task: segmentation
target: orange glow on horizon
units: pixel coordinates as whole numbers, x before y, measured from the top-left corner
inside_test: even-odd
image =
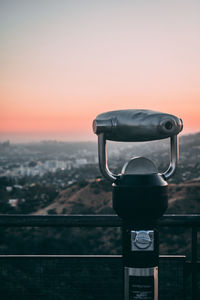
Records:
[[[149,96],[150,95],[135,95],[131,96],[126,95],[126,98],[120,95],[113,95],[109,98],[104,95],[104,99],[97,98],[90,103],[84,106],[83,103],[88,103],[91,99],[76,99],[74,95],[72,95],[71,101],[64,101],[63,99],[55,101],[46,95],[46,99],[40,99],[40,95],[35,99],[30,99],[29,94],[25,95],[16,100],[16,95],[13,91],[13,95],[4,93],[4,106],[0,113],[0,132],[51,132],[70,132],[70,135],[81,133],[90,134],[92,122],[96,115],[105,111],[121,109],[133,109],[142,108],[156,110],[174,114],[182,118],[184,123],[184,132],[200,131],[200,120],[199,116],[200,108],[200,101],[198,101],[199,97],[195,95],[188,100],[187,95],[183,97],[175,95],[177,98],[176,100],[172,99],[172,95],[166,95],[164,96],[157,94]],[[29,103],[25,102],[26,97],[29,98]],[[161,104],[159,99],[162,99]]]
[[[183,119],[184,127],[184,133],[200,132],[200,57],[199,53],[200,45],[200,20],[199,16],[200,2],[194,0],[183,2],[178,0],[158,2],[152,1],[129,1],[125,4],[121,1],[112,2],[104,0],[100,1],[51,1],[45,0],[40,3],[36,1],[18,3],[14,0],[10,0],[8,4],[0,5],[0,24],[3,29],[0,33],[2,48],[0,74],[0,140],[9,139],[21,134],[20,141],[24,134],[37,139],[55,137],[76,140],[95,139],[92,130],[92,121],[99,114],[106,111],[122,109],[149,109],[173,114]]]

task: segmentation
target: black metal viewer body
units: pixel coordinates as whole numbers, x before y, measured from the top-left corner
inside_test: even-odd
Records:
[[[93,123],[93,130],[98,136],[98,145],[99,165],[103,176],[112,182],[113,190],[113,207],[116,212],[123,221],[123,252],[124,274],[124,300],[135,300],[139,299],[152,300],[158,300],[158,235],[157,222],[158,218],[162,216],[167,208],[168,202],[168,185],[166,180],[172,176],[176,170],[178,158],[178,140],[177,135],[182,130],[183,126],[182,120],[173,115],[147,110],[133,110],[120,110],[103,113],[97,116]],[[152,161],[144,157],[139,157],[133,158],[123,166],[121,174],[113,174],[109,169],[107,165],[106,150],[106,140],[129,142],[159,140],[159,139],[170,138],[171,150],[170,164],[168,169],[162,174],[158,172],[157,168]]]

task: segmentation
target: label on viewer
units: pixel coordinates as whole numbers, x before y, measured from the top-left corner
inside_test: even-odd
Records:
[[[152,276],[129,276],[129,300],[154,300],[154,277]]]

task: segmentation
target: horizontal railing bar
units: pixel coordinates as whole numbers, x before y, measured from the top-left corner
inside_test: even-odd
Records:
[[[115,215],[77,215],[0,215],[0,226],[7,226],[12,227],[10,226],[18,227],[16,226],[45,227],[101,227],[121,227],[121,220]]]
[[[122,224],[122,220],[116,215],[32,215],[14,214],[10,215],[6,214],[0,214],[0,226],[15,227],[61,227],[120,227]],[[158,224],[161,226],[176,226],[189,227],[193,226],[200,227],[200,214],[192,214],[188,215],[165,215],[159,219]]]
[[[193,226],[200,227],[200,214],[184,214],[186,215],[178,214],[167,214],[165,215],[159,219],[159,225],[162,226],[176,226],[189,227]]]
[[[59,255],[61,254],[57,255],[28,255],[24,254],[20,255],[9,255],[2,254],[0,255],[0,259],[8,258],[6,259],[13,258],[21,258],[19,259],[34,258],[38,259],[41,258],[58,258],[77,259],[87,258],[89,259],[93,258],[94,259],[100,259],[98,258],[108,259],[112,258],[113,259],[122,259],[123,256],[121,255]],[[186,256],[184,255],[159,255],[160,260],[161,259],[165,259],[176,260],[178,259],[180,260],[182,259],[185,263]],[[187,262],[187,264],[192,264],[189,262]],[[198,265],[198,262],[197,263]]]
[[[122,255],[61,255],[63,254],[55,255],[56,254],[52,255],[28,255],[24,254],[20,255],[19,254],[17,255],[0,255],[0,259],[5,258],[24,258],[22,259],[31,258],[67,258],[71,259],[76,258],[106,258],[121,259],[122,257]],[[176,256],[172,255],[172,258],[176,257]],[[183,256],[184,259],[186,257],[184,256]],[[178,257],[179,259],[179,256],[177,256]],[[182,256],[180,257],[182,258]],[[171,259],[171,256],[170,257]]]
[[[70,259],[102,259],[122,259],[122,255],[59,255],[38,255],[40,254],[33,255],[29,255],[25,254],[11,255],[1,254],[0,256],[0,260],[3,259],[16,259],[14,258],[21,259],[27,259],[31,258],[36,259],[63,259],[61,258]],[[159,258],[163,260],[164,259],[177,260],[183,260],[188,272],[191,272],[193,267],[193,265],[191,261],[187,260],[185,255],[159,255]],[[195,263],[197,271],[199,271],[200,269],[200,261],[198,261]]]

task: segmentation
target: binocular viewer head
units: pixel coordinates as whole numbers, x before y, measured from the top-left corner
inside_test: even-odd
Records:
[[[96,118],[93,122],[93,131],[98,137],[98,147],[99,165],[102,175],[113,183],[113,207],[119,216],[126,220],[146,218],[157,219],[163,214],[167,207],[168,202],[167,191],[167,184],[166,179],[170,178],[174,173],[176,169],[178,160],[178,140],[177,136],[183,127],[183,123],[181,119],[173,115],[149,110],[137,110],[124,110],[112,111],[100,114]],[[109,169],[107,163],[106,140],[125,142],[138,142],[164,139],[169,137],[171,150],[170,159],[170,164],[167,170],[162,174],[158,173],[158,170],[151,160],[141,157],[132,159],[123,166],[121,174],[113,174]]]
[[[182,130],[183,126],[182,120],[175,116],[169,114],[148,110],[135,110],[124,110],[112,111],[100,114],[96,118],[93,122],[93,129],[94,133],[98,135],[103,133],[107,140],[116,141],[128,142],[143,141],[147,141],[158,140],[170,137],[178,134]]]
[[[97,116],[93,123],[93,131],[98,137],[98,144],[99,166],[103,176],[112,182],[116,180],[118,175],[112,173],[107,166],[106,149],[106,140],[126,142],[131,142],[159,140],[166,138],[170,138],[171,146],[171,154],[169,167],[163,174],[166,179],[170,178],[174,173],[176,169],[178,158],[178,141],[177,136],[183,127],[183,123],[181,119],[173,115],[149,110],[135,110],[120,110],[103,113]]]

